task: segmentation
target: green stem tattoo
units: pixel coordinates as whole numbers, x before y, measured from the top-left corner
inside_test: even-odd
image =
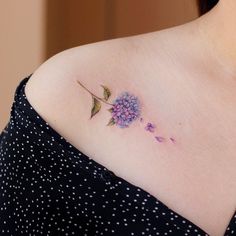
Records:
[[[97,96],[87,89],[81,82],[77,80],[77,84],[78,83],[88,92],[93,96],[97,98],[99,100],[109,105],[114,105],[110,103],[105,101],[104,99]]]

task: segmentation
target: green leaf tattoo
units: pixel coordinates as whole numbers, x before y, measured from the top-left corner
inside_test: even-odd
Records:
[[[113,112],[113,108],[106,109],[108,110],[108,111],[112,113]]]
[[[115,124],[115,120],[112,118],[111,118],[108,123],[107,126],[110,126]]]
[[[104,90],[103,95],[105,100],[107,101],[111,94],[110,90],[105,86],[104,85],[100,85],[102,86]]]
[[[91,110],[91,114],[90,119],[97,113],[100,111],[101,107],[101,102],[93,96],[92,99],[93,97],[93,106]]]

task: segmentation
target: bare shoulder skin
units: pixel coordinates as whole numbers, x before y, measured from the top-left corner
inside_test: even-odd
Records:
[[[236,136],[235,126],[236,116],[235,106],[236,102],[234,72],[230,67],[223,65],[223,61],[219,61],[202,36],[203,29],[197,20],[186,24],[155,32],[94,43],[73,48],[59,53],[41,65],[34,73],[26,85],[26,95],[31,104],[40,115],[59,133],[81,151],[129,182],[144,189],[181,215],[191,221],[211,235],[219,236],[223,234],[236,208],[235,140]]]

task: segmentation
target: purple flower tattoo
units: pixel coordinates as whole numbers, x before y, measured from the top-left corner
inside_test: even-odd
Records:
[[[129,127],[131,123],[139,118],[139,122],[144,122],[143,117],[141,117],[141,106],[140,102],[138,98],[132,94],[126,91],[121,93],[118,97],[111,102],[108,101],[111,95],[111,92],[109,88],[103,85],[100,86],[103,88],[103,97],[99,97],[86,88],[81,82],[77,80],[77,83],[87,91],[92,97],[92,103],[93,101],[91,112],[90,119],[98,113],[101,109],[101,102],[111,106],[108,110],[111,114],[111,117],[107,124],[109,126],[116,124],[118,127],[123,128]],[[155,124],[148,122],[145,127],[145,130],[154,133],[156,126]],[[159,136],[155,136],[155,139],[159,142],[163,142],[167,140],[163,137]],[[177,141],[171,137],[170,140],[173,144]]]
[[[91,115],[90,119],[101,110],[101,102],[105,103],[112,106],[112,107],[107,110],[111,112],[111,116],[112,116],[107,124],[108,125],[113,125],[115,124],[121,128],[125,128],[127,127],[140,116],[141,110],[140,102],[137,97],[133,95],[128,92],[124,92],[119,95],[112,103],[109,103],[108,100],[111,94],[111,92],[106,86],[102,85],[103,89],[103,98],[101,98],[97,96],[88,90],[85,86],[81,84],[81,82],[77,80],[78,83],[88,92],[92,95],[93,103],[93,105],[91,111]]]
[[[111,109],[112,117],[112,121],[120,127],[122,128],[127,127],[135,120],[140,116],[140,104],[138,98],[133,95],[128,93],[129,92],[124,92],[118,96],[113,102],[113,106]]]

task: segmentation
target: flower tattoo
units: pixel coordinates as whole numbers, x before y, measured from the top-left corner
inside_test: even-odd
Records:
[[[101,98],[97,96],[88,90],[81,82],[77,80],[78,83],[91,94],[93,101],[93,105],[91,110],[91,114],[90,118],[91,118],[100,111],[101,107],[101,102],[103,102],[107,104],[113,106],[107,110],[111,112],[111,116],[112,116],[107,124],[108,126],[113,125],[115,124],[121,128],[125,128],[127,127],[140,116],[141,110],[140,102],[137,97],[133,95],[128,92],[124,92],[119,95],[112,103],[107,102],[111,94],[111,91],[106,86],[102,85],[103,89],[103,98]]]
[[[143,117],[140,117],[141,113],[141,105],[139,99],[135,96],[127,91],[123,92],[118,96],[112,102],[108,102],[111,95],[111,91],[107,86],[101,85],[103,89],[103,97],[99,97],[93,93],[88,89],[77,79],[77,83],[87,91],[92,97],[92,107],[91,112],[90,119],[96,115],[101,109],[102,103],[112,106],[107,110],[110,112],[111,116],[110,120],[108,121],[107,126],[116,125],[121,128],[126,128],[130,126],[130,124],[139,118],[140,123],[144,123]],[[147,122],[143,129],[153,134],[156,130],[156,125],[153,123]],[[160,143],[167,141],[167,139],[163,137],[158,135],[158,136],[154,134],[154,139]],[[172,137],[168,138],[172,143],[176,143],[176,140]]]
[[[138,98],[133,95],[132,95],[127,92],[123,92],[121,95],[116,98],[113,102],[113,106],[111,109],[112,117],[110,122],[115,123],[120,127],[122,128],[127,127],[135,120],[139,117],[140,113],[140,104]]]

